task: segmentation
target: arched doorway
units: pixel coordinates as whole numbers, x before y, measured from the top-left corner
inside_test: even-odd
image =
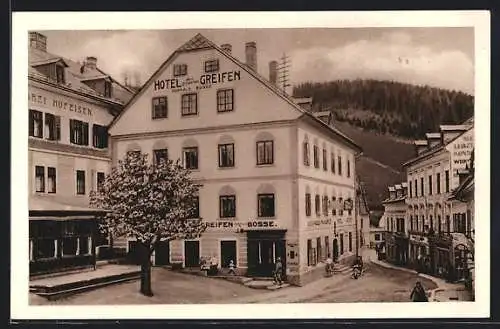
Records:
[[[335,238],[333,241],[333,251],[332,256],[333,254],[333,260],[336,261],[338,260],[339,254],[338,240]]]

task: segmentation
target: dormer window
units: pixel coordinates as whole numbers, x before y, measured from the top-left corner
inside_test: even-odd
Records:
[[[206,73],[215,72],[219,71],[219,60],[217,59],[213,60],[211,60],[205,61],[205,71]]]
[[[59,65],[56,64],[55,70],[56,76],[56,80],[58,84],[65,84],[65,71],[63,66]]]
[[[187,64],[174,64],[173,69],[173,74],[175,77],[180,76],[188,75],[187,74]]]
[[[112,83],[109,81],[105,81],[104,84],[104,96],[110,98],[112,95]]]

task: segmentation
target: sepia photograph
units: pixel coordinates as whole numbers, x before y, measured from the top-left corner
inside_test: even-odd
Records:
[[[17,272],[24,307],[56,309],[61,306],[94,306],[138,308],[142,305],[183,305],[223,311],[224,305],[272,304],[265,307],[271,317],[288,304],[331,311],[341,305],[359,315],[352,304],[374,309],[411,308],[414,302],[425,302],[428,309],[450,305],[453,314],[489,298],[489,290],[477,295],[476,262],[489,269],[489,212],[478,215],[479,208],[489,208],[489,193],[476,208],[475,172],[489,160],[489,148],[475,143],[489,136],[489,88],[477,83],[489,79],[489,42],[478,47],[478,20],[489,29],[487,14],[477,15],[471,24],[450,12],[451,22],[463,20],[463,24],[422,25],[366,26],[338,25],[231,26],[158,27],[144,20],[144,28],[124,28],[124,21],[81,28],[82,17],[75,15],[75,28],[25,23],[17,47],[27,53],[19,58],[19,83],[26,85],[19,91],[20,135],[18,171],[25,176],[17,188],[26,207],[12,220],[21,251],[14,256],[25,267]],[[479,284],[489,282],[488,272],[483,272]],[[476,228],[484,242],[476,247]],[[480,181],[480,193],[490,185]],[[178,13],[173,22],[190,13]],[[159,22],[169,14],[157,13]],[[476,137],[475,123],[482,127]],[[263,22],[272,22],[276,14]]]

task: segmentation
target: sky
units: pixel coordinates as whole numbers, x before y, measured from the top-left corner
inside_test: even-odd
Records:
[[[80,62],[87,56],[94,56],[98,58],[98,66],[116,79],[123,82],[125,72],[138,72],[140,82],[145,82],[172,53],[199,32],[218,45],[226,43],[232,44],[232,55],[244,62],[245,42],[254,41],[257,45],[258,72],[268,78],[268,63],[272,60],[279,60],[286,53],[291,62],[290,73],[290,83],[295,84],[307,81],[318,82],[340,79],[376,79],[391,80],[420,85],[426,85],[474,94],[474,31],[472,27],[423,27],[419,28],[344,28],[254,29],[163,30],[54,31],[42,31],[47,37],[48,51]]]

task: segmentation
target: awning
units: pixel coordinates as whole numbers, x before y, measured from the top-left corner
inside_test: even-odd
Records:
[[[85,207],[67,204],[57,201],[52,198],[46,197],[29,197],[29,213],[30,219],[34,219],[34,217],[63,217],[72,216],[70,217],[79,216],[94,216],[106,213],[107,210],[95,208]]]

